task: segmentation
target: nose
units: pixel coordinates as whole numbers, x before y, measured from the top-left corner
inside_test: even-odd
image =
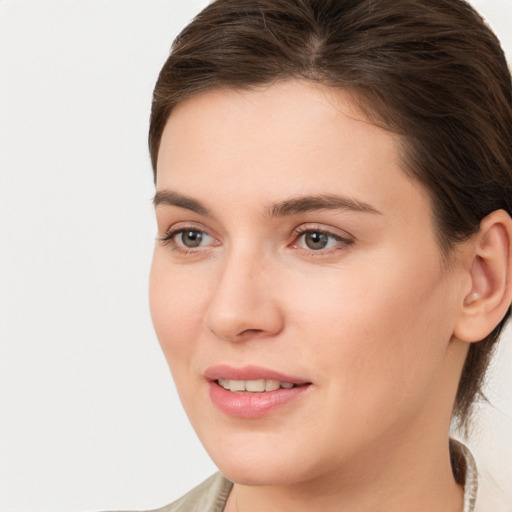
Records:
[[[217,280],[204,319],[207,327],[217,338],[233,342],[255,339],[271,338],[277,335],[284,327],[284,317],[278,302],[278,280],[273,278],[272,264],[256,254],[246,254],[232,254],[224,261]]]

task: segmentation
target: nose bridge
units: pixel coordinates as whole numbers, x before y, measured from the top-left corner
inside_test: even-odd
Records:
[[[249,244],[241,244],[226,251],[215,285],[205,319],[208,329],[218,337],[230,341],[238,341],[246,339],[250,336],[273,336],[282,328],[282,316],[275,298],[270,281],[272,269],[270,263],[262,251],[256,250]]]

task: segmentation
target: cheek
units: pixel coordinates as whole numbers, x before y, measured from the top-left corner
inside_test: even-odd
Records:
[[[316,292],[310,286],[307,293],[296,299],[300,306],[295,312],[303,319],[301,326],[303,336],[310,340],[310,361],[314,361],[312,366],[318,369],[318,378],[327,375],[336,383],[338,393],[346,398],[351,396],[371,402],[370,408],[384,399],[405,400],[410,399],[410,388],[423,393],[434,380],[435,375],[440,371],[445,350],[451,336],[451,324],[448,302],[444,293],[437,267],[423,267],[425,277],[418,276],[414,265],[403,265],[399,268],[387,267],[387,273],[368,268],[364,273],[348,272],[343,279],[327,282]]]
[[[149,281],[149,299],[151,315],[156,334],[163,351],[172,370],[175,363],[185,358],[190,357],[193,345],[190,341],[196,338],[201,327],[204,314],[205,289],[194,276],[187,272],[180,271],[180,268],[172,267],[166,262],[166,258],[155,251]]]

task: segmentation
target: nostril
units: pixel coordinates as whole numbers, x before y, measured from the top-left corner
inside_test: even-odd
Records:
[[[239,289],[235,290],[231,287],[221,285],[217,289],[209,304],[203,318],[204,325],[214,336],[220,339],[234,342],[247,341],[254,338],[274,337],[284,328],[284,316],[279,305],[265,296],[260,296],[257,291],[250,291],[245,288],[241,292]]]
[[[264,331],[261,329],[246,329],[239,334],[239,336],[252,335],[258,334]]]

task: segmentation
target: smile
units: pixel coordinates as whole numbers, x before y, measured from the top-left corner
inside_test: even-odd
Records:
[[[221,387],[232,392],[244,392],[259,393],[275,391],[281,388],[286,389],[291,389],[296,385],[291,382],[283,382],[271,379],[245,380],[237,380],[218,378],[217,382]]]
[[[209,390],[209,396],[211,403],[225,415],[236,418],[252,419],[261,418],[278,412],[284,406],[298,406],[300,400],[313,386],[311,382],[304,379],[290,376],[270,369],[252,366],[237,368],[225,365],[220,365],[208,369],[205,373]]]

